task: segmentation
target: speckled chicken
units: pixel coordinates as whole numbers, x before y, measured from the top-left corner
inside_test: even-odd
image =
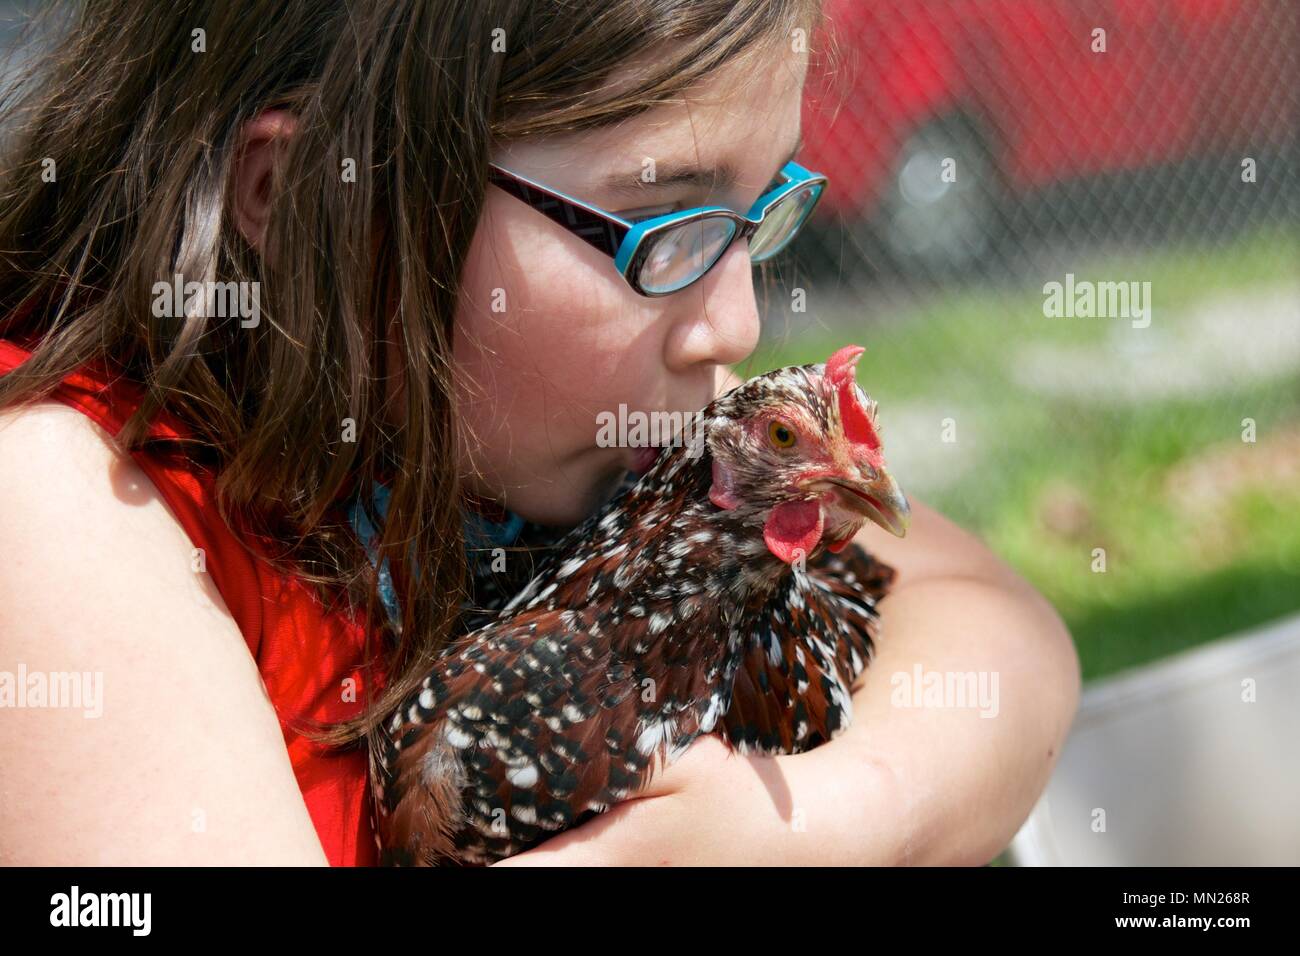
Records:
[[[786,367],[754,378],[711,403],[636,483],[553,544],[524,588],[479,626],[449,647],[432,673],[393,716],[371,760],[381,861],[399,865],[486,864],[523,851],[639,792],[659,767],[676,759],[700,735],[716,732],[741,752],[794,753],[829,740],[851,720],[850,686],[871,657],[878,621],[876,606],[894,573],[850,541],[868,519],[902,537],[909,518],[908,503],[885,467],[873,403],[853,378],[861,347],[846,345],[822,364]]]

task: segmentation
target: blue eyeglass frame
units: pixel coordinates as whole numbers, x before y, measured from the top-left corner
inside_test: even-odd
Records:
[[[779,184],[764,193],[744,216],[723,206],[700,206],[638,221],[631,221],[489,162],[489,180],[614,260],[615,267],[636,293],[650,297],[670,295],[683,290],[703,278],[723,257],[735,241],[751,237],[763,223],[768,215],[782,200],[811,184],[815,189],[814,195],[797,224],[780,244],[751,260],[756,263],[765,261],[785,249],[800,231],[823,194],[828,181],[825,175],[811,171],[791,160],[780,171],[773,181]],[[710,218],[732,219],[736,226],[730,238],[700,273],[678,287],[665,291],[654,291],[643,288],[639,280],[641,266],[653,247],[653,238],[682,224]]]

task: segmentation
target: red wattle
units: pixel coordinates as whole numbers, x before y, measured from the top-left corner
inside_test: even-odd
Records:
[[[770,512],[764,527],[764,541],[771,552],[785,563],[792,564],[801,557],[806,559],[820,540],[823,529],[823,517],[820,503],[814,500],[786,502],[776,505]]]
[[[844,537],[828,544],[826,549],[833,553],[839,553],[854,539],[854,534],[850,533]]]

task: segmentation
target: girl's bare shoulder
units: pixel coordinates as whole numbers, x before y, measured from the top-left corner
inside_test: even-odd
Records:
[[[0,537],[8,554],[20,543],[27,554],[44,554],[52,550],[72,563],[102,547],[122,547],[126,542],[148,546],[140,558],[159,559],[176,547],[188,552],[187,537],[151,481],[109,434],[85,414],[56,400],[50,399],[0,410],[0,481],[8,506],[0,510]]]
[[[120,449],[106,432],[85,414],[57,400],[47,399],[27,404],[0,409],[0,466],[7,467],[6,479],[18,482],[19,486],[34,485],[41,486],[50,478],[71,483],[99,474],[104,477],[129,476],[140,473],[130,456]]]
[[[0,863],[12,864],[320,863],[325,859],[293,775],[279,725],[248,647],[207,574],[194,571],[191,543],[151,480],[100,426],[72,407],[44,401],[0,411],[0,659],[50,691],[38,702],[8,710],[0,724],[0,764],[11,770],[6,800],[0,802]],[[70,704],[52,692],[76,687],[79,697]]]

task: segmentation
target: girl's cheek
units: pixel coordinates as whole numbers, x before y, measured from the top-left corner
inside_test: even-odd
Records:
[[[616,412],[621,402],[636,407],[659,393],[654,363],[662,353],[651,313],[635,300],[606,258],[595,262],[580,249],[573,250],[515,216],[511,206],[490,209],[471,247],[454,328],[454,356],[459,375],[467,381],[460,392],[460,414],[476,437],[473,461],[499,476],[518,480],[521,472],[541,472],[595,444],[600,412]],[[532,248],[528,269],[521,266],[523,248]]]

